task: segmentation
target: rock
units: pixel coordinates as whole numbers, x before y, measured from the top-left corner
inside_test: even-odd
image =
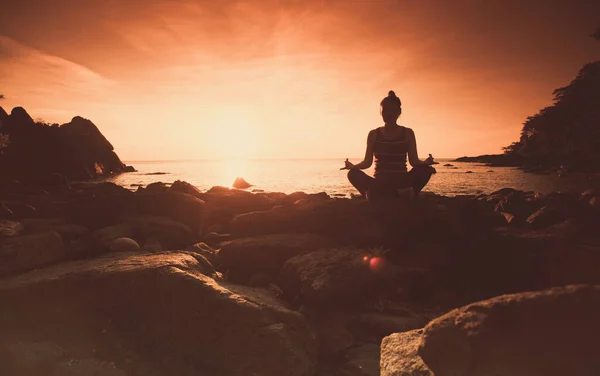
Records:
[[[124,187],[111,182],[85,182],[83,183],[73,183],[73,188],[81,191],[88,196],[118,196],[123,195],[127,197],[133,196],[133,193],[131,191]]]
[[[215,232],[211,232],[204,234],[202,237],[202,241],[208,244],[216,247],[220,247],[220,245],[224,242],[229,241],[231,238],[230,234],[222,234]]]
[[[378,345],[369,343],[358,347],[353,348],[347,351],[345,355],[346,360],[345,364],[352,370],[356,376],[380,376],[380,346]]]
[[[32,234],[41,232],[54,231],[60,234],[62,238],[65,242],[68,242],[90,234],[90,232],[86,227],[68,223],[61,219],[55,218],[51,219],[47,218],[33,218],[29,219],[24,219],[20,221],[23,226],[23,234]]]
[[[57,174],[63,175],[70,180],[77,181],[109,176],[123,171],[124,165],[113,151],[113,147],[90,120],[76,116],[67,124],[52,126],[46,124],[34,122],[23,108],[15,108],[8,117],[4,119],[3,133],[8,134],[10,138],[10,143],[6,149],[0,162],[0,175],[30,179]]]
[[[355,337],[366,341],[377,342],[381,341],[385,337],[394,333],[405,332],[424,327],[427,323],[427,320],[419,317],[409,316],[401,316],[377,313],[360,313],[352,315],[348,324],[349,330],[353,333]]]
[[[232,237],[243,237],[279,233],[312,233],[330,237],[342,244],[364,247],[404,247],[413,240],[428,234],[427,238],[431,239],[434,232],[436,238],[470,236],[482,234],[496,226],[506,225],[506,221],[499,213],[495,213],[485,204],[469,199],[443,199],[433,196],[410,202],[403,200],[396,200],[375,203],[364,200],[322,200],[306,208],[294,205],[263,211],[242,214],[235,217],[228,226]],[[444,211],[438,210],[440,203],[449,208]]]
[[[140,248],[139,244],[135,240],[128,238],[118,238],[111,241],[107,244],[108,248],[111,252],[121,252],[119,251],[127,252],[139,250]]]
[[[262,272],[276,276],[283,265],[287,260],[299,254],[313,251],[320,248],[333,246],[335,242],[327,238],[321,236],[309,234],[275,234],[255,237],[237,239],[223,243],[217,254],[218,263],[226,270],[233,269],[247,273],[249,277],[255,273]]]
[[[164,183],[162,182],[154,182],[148,185],[147,185],[143,191],[145,193],[162,193],[167,191],[169,187]]]
[[[594,209],[596,210],[600,210],[600,196],[595,196],[597,197],[592,197],[589,201],[589,205]]]
[[[194,252],[202,255],[212,262],[215,256],[215,251],[212,247],[202,241],[191,246],[186,247],[185,250],[188,251]]]
[[[165,248],[162,243],[158,239],[151,237],[147,239],[146,240],[143,244],[142,250],[150,252],[160,252],[165,250]]]
[[[132,166],[126,165],[123,168],[123,172],[127,173],[136,172],[138,171]]]
[[[523,192],[519,191],[515,191],[508,194],[496,204],[495,209],[497,212],[506,213],[511,213],[514,217],[511,224],[522,223],[532,214],[540,208],[540,204],[536,201],[534,197]]]
[[[506,223],[510,225],[511,224],[515,224],[518,222],[514,219],[516,218],[514,214],[504,212],[500,212],[506,220]]]
[[[4,239],[3,238],[16,236],[18,234],[23,230],[23,226],[18,222],[12,221],[10,220],[0,219],[0,240]]]
[[[250,184],[244,179],[240,177],[237,177],[231,186],[237,189],[247,189],[253,186]]]
[[[379,294],[385,291],[390,282],[387,275],[377,267],[372,267],[369,261],[369,250],[348,248],[326,249],[298,255],[286,261],[280,274],[279,283],[283,290],[285,298],[291,301],[299,302],[307,306],[325,308],[329,307],[342,308],[369,308],[379,300]]]
[[[0,247],[0,276],[18,273],[41,267],[67,258],[67,252],[61,237],[56,231],[50,231],[37,234],[9,238],[4,241]]]
[[[63,217],[70,223],[75,223],[86,227],[93,231],[117,224],[122,222],[124,217],[137,214],[141,211],[136,207],[135,194],[129,191],[125,194],[95,194],[90,197],[78,197],[67,202],[61,205],[57,216]]]
[[[10,219],[14,217],[14,215],[13,213],[4,203],[0,202],[0,219]]]
[[[113,364],[98,359],[93,357],[79,358],[76,352],[68,352],[62,347],[54,343],[47,341],[31,341],[16,341],[0,347],[0,359],[6,359],[7,363],[3,363],[3,370],[5,375],[46,375],[50,376],[75,375],[128,376],[125,372],[119,369]],[[50,370],[48,365],[52,365]]]
[[[433,374],[418,354],[417,350],[421,341],[423,330],[419,329],[402,333],[396,333],[384,338],[381,344],[380,363],[380,376],[434,376]]]
[[[214,187],[205,194],[206,206],[206,226],[209,227],[217,224],[222,225],[228,224],[237,214],[266,210],[273,208],[273,202],[267,195],[254,194],[245,191],[235,190],[219,187]]]
[[[137,214],[166,217],[186,225],[189,227],[193,235],[197,235],[202,227],[205,213],[205,206],[204,202],[196,197],[186,194],[177,192],[167,192],[155,194],[143,192],[134,195],[137,209]]]
[[[125,219],[125,223],[132,228],[135,239],[139,239],[142,243],[149,238],[155,238],[162,244],[171,249],[180,249],[185,247],[194,243],[195,238],[188,226],[182,223],[178,222],[166,217],[152,216],[147,215],[145,216],[133,216]]]
[[[445,167],[454,167],[454,165],[449,163],[448,163],[443,165]]]
[[[0,281],[0,300],[4,303],[0,323],[0,349],[35,338],[54,344],[67,354],[77,354],[77,359],[98,359],[129,375],[218,375],[313,376],[316,360],[314,337],[302,315],[288,309],[262,289],[246,288],[224,284],[202,274],[202,267],[194,257],[186,253],[169,252],[156,254],[111,253],[95,259],[65,263]],[[0,351],[0,364],[14,363],[10,355]],[[53,369],[55,359],[51,358],[45,369]],[[23,374],[24,368],[16,368],[14,374]]]
[[[249,285],[247,286],[259,287],[263,287],[268,286],[271,282],[271,276],[265,273],[257,273],[253,275],[252,275],[249,280],[247,284]]]
[[[124,223],[119,223],[121,224],[105,227],[99,230],[94,231],[93,236],[102,244],[106,245],[112,241],[118,238],[133,238],[133,230],[130,224]]]
[[[555,205],[550,206],[545,206],[529,216],[526,221],[528,225],[534,228],[538,229],[543,228],[557,224],[566,220],[567,218],[567,214],[564,209]]]
[[[9,210],[12,214],[12,219],[17,219],[30,218],[36,216],[36,209],[30,205],[22,202],[14,201],[9,201],[3,203]]]
[[[352,347],[357,345],[355,338],[347,328],[348,320],[345,312],[335,311],[328,311],[302,312],[309,320],[311,328],[315,331],[317,337],[319,354],[320,358],[331,360],[336,360],[340,358],[344,352]],[[306,311],[304,306],[301,311]]]
[[[600,373],[600,359],[595,351],[600,324],[597,318],[600,305],[600,286],[564,286],[538,292],[528,292],[501,296],[456,309],[433,321],[427,325],[418,353],[436,376],[457,375],[467,376],[484,375],[537,376],[587,375],[592,376]]]
[[[203,195],[201,191],[196,187],[184,181],[176,180],[167,190],[167,192],[178,192],[183,193],[202,199]]]

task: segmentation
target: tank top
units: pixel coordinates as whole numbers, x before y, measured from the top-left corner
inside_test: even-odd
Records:
[[[373,149],[375,160],[375,170],[374,174],[375,178],[389,177],[393,177],[406,172],[407,168],[408,138],[407,139],[408,129],[403,126],[399,136],[393,139],[389,139],[385,138],[382,132],[382,128],[378,128],[376,131],[376,136]]]

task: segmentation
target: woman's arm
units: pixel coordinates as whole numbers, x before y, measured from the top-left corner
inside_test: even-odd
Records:
[[[367,169],[372,166],[373,160],[373,148],[375,140],[376,134],[376,130],[371,130],[368,135],[367,144],[364,160],[354,165],[349,162],[347,162],[347,168],[363,169]],[[350,163],[351,166],[348,166],[348,163]]]
[[[408,130],[409,134],[408,135],[409,139],[408,152],[408,158],[411,165],[411,166],[415,167],[419,165],[427,165],[429,164],[419,159],[418,154],[416,142],[416,138],[413,130],[409,128]]]

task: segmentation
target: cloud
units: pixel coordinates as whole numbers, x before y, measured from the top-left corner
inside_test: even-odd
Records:
[[[57,56],[50,55],[25,45],[5,36],[0,36],[0,80],[3,85],[2,89],[7,98],[12,101],[24,100],[26,98],[27,102],[39,105],[46,103],[50,100],[60,103],[65,100],[77,102],[95,100],[99,100],[113,89],[118,84],[88,68]]]

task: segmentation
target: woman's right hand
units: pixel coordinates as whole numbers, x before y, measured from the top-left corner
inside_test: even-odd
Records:
[[[348,157],[345,161],[345,167],[339,169],[342,170],[351,169],[355,167],[350,161],[349,163]]]

